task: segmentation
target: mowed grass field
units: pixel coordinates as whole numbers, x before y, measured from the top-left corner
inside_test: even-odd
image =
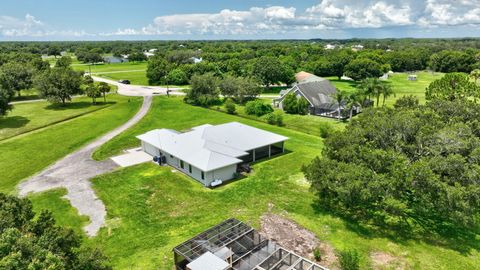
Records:
[[[385,104],[392,107],[396,100],[401,97],[407,95],[412,95],[417,96],[421,104],[425,103],[425,89],[434,81],[443,77],[444,73],[422,71],[414,73],[417,77],[417,81],[409,81],[408,78],[409,73],[396,73],[392,74],[386,82],[391,85],[396,95],[387,98]],[[340,80],[336,77],[328,77],[332,84],[339,89],[347,91],[355,91],[357,82],[345,80]],[[381,96],[381,104],[383,99]]]
[[[395,264],[407,269],[480,269],[480,256],[476,239],[450,243],[444,239],[408,239],[388,237],[371,228],[362,226],[317,210],[312,205],[315,199],[301,172],[301,167],[320,154],[323,143],[319,137],[281,127],[274,126],[208,109],[187,105],[179,98],[156,97],[151,111],[140,123],[101,147],[95,155],[100,160],[118,153],[127,148],[140,145],[135,136],[154,128],[168,128],[183,130],[206,123],[215,124],[237,121],[290,137],[286,144],[287,154],[254,164],[252,176],[213,190],[204,188],[192,179],[167,167],[161,167],[150,163],[122,169],[110,174],[101,176],[93,180],[95,190],[106,205],[108,216],[107,227],[102,229],[98,237],[87,240],[90,245],[100,246],[111,257],[114,269],[172,269],[173,263],[171,248],[229,217],[236,217],[258,228],[260,217],[272,208],[273,213],[280,214],[295,221],[316,234],[320,240],[333,246],[336,250],[355,249],[359,251],[361,260],[361,269],[373,269],[372,253],[383,252],[394,258],[394,266],[379,269],[395,269]]]
[[[92,73],[109,72],[119,72],[135,70],[142,70],[146,71],[147,67],[147,62],[127,62],[123,63],[115,63],[107,64],[109,63],[90,65],[88,64],[72,65],[73,70],[89,72],[91,70]]]
[[[70,103],[65,106],[61,106],[60,104],[52,104],[46,101],[15,104],[13,110],[7,114],[8,115],[0,119],[0,141],[14,136],[64,121],[99,110],[112,105],[115,104],[118,97],[114,97],[110,100],[111,94],[107,98],[107,103],[100,102],[93,106],[92,103],[91,98],[83,97],[74,98],[73,102]]]
[[[32,175],[92,140],[122,124],[132,117],[138,110],[142,102],[141,98],[126,97],[113,94],[108,96],[108,100],[111,104],[101,109],[70,120],[54,124],[63,118],[67,118],[79,111],[76,99],[63,110],[57,111],[57,115],[50,111],[44,104],[30,103],[20,107],[21,113],[14,110],[12,114],[19,119],[30,119],[31,125],[52,123],[48,126],[22,135],[15,136],[0,142],[0,192],[15,193],[17,184],[23,179]],[[7,133],[12,134],[18,133],[10,127]],[[78,102],[83,108],[85,100],[81,98]],[[86,107],[80,110],[89,111]],[[6,119],[0,119],[1,124]],[[98,109],[96,105],[91,109]],[[25,126],[18,129],[26,129]]]

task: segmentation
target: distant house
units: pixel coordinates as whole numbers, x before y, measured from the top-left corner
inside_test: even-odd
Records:
[[[364,46],[360,44],[355,45],[351,46],[351,49],[354,51],[359,51],[364,49]]]
[[[312,261],[284,248],[272,240],[266,238],[252,227],[236,219],[231,218],[207,230],[179,245],[173,249],[174,255],[175,270],[326,270],[328,269]]]
[[[283,109],[283,102],[288,94],[292,93],[299,98],[301,97],[306,99],[309,104],[309,114],[327,117],[338,118],[338,110],[340,105],[341,117],[345,116],[342,112],[346,109],[344,104],[340,104],[335,100],[335,96],[338,90],[333,86],[329,80],[317,76],[306,72],[300,72],[295,75],[297,82],[293,87],[280,93],[280,97],[274,100],[274,105],[279,108]],[[360,110],[360,108],[354,108],[354,114],[357,114]]]
[[[236,122],[232,122],[215,126],[207,124],[195,127],[187,132],[181,133],[177,131],[168,129],[159,129],[150,131],[137,137],[141,142],[143,151],[160,159],[161,163],[168,164],[200,182],[207,187],[212,186],[212,182],[222,182],[234,178],[237,171],[242,163],[247,163],[284,152],[284,142],[289,138]]]
[[[103,57],[105,63],[119,63],[128,62],[128,59],[126,59],[122,57],[108,56],[104,56],[106,57]]]
[[[328,50],[332,50],[336,48],[336,45],[328,44],[324,46],[324,49]]]
[[[197,64],[203,62],[203,58],[191,57],[190,60],[195,64]]]

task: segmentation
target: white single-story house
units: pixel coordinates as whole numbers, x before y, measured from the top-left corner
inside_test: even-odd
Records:
[[[226,181],[234,178],[239,164],[246,163],[284,152],[284,143],[288,138],[277,134],[236,122],[231,122],[226,124],[214,125],[207,124],[195,127],[189,131],[181,133],[170,129],[158,129],[150,131],[136,137],[141,141],[143,151],[153,156],[161,157],[165,163],[179,170],[197,180],[205,186],[211,186],[212,182],[217,180]]]

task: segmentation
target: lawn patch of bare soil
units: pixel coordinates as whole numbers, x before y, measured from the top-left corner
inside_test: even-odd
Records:
[[[400,270],[407,269],[406,263],[402,259],[387,253],[376,251],[378,252],[373,252],[370,254],[370,258],[372,262],[373,266],[373,269],[380,270],[387,269],[391,269]]]
[[[313,250],[318,247],[320,250],[322,255],[322,259],[319,264],[330,269],[338,269],[337,264],[337,259],[334,248],[329,243],[321,241],[313,233],[290,220],[275,214],[267,213],[261,217],[261,225],[260,234],[269,239],[277,243],[283,247],[315,262],[313,255]]]

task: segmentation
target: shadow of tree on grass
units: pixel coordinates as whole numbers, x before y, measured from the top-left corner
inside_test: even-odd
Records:
[[[325,209],[316,202],[312,203],[312,207],[317,214],[326,214],[335,216],[341,218],[344,224],[347,229],[366,239],[381,238],[386,238],[398,244],[408,245],[407,241],[416,241],[425,243],[431,245],[439,246],[456,251],[464,255],[470,254],[472,250],[480,251],[480,227],[473,231],[459,230],[447,230],[441,233],[417,229],[412,229],[388,228],[364,222],[359,221],[341,214],[330,211]]]
[[[96,104],[92,104],[92,102],[82,101],[81,102],[77,102],[67,103],[64,105],[60,103],[53,103],[46,106],[45,109],[58,111],[71,110],[81,109],[89,107],[101,107],[110,106],[116,103],[117,102],[111,101],[103,102],[97,102]]]
[[[14,116],[8,117],[8,116],[4,118],[0,118],[0,129],[7,128],[19,128],[24,126],[31,121],[27,118],[22,116]]]

